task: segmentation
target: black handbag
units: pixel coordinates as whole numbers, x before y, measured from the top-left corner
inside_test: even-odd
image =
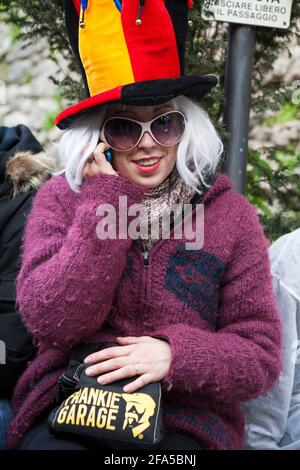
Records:
[[[99,384],[96,377],[86,376],[85,371],[88,366],[83,362],[85,357],[96,351],[117,345],[113,343],[93,343],[80,345],[73,349],[67,370],[60,378],[60,383],[58,400],[60,404],[51,412],[48,418],[48,425],[52,433],[74,435],[90,439],[95,439],[107,441],[121,441],[129,444],[141,446],[141,448],[153,448],[164,438],[161,400],[161,386],[159,382],[149,384],[132,393],[124,393],[123,386],[135,379],[132,378],[115,382],[108,385]]]

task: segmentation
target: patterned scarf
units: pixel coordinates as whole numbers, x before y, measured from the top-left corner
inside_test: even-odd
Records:
[[[141,237],[133,242],[143,251],[149,251],[156,242],[162,238],[162,217],[169,218],[171,223],[175,220],[181,211],[184,204],[189,204],[196,192],[192,187],[186,184],[180,176],[175,166],[169,177],[158,186],[152,189],[148,192],[144,193],[144,198],[142,202],[146,210],[140,217],[140,225]],[[144,234],[146,234],[147,238],[142,238]],[[170,208],[177,209],[173,212]],[[179,206],[172,207],[175,204]]]

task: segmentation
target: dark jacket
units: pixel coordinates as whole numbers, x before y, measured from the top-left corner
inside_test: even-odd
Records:
[[[20,255],[23,231],[37,187],[50,176],[49,157],[40,153],[43,149],[29,129],[22,124],[12,128],[6,127],[0,127],[0,339],[1,343],[0,360],[0,397],[9,397],[18,378],[25,368],[28,361],[34,354],[35,350],[31,337],[25,328],[16,309],[15,300],[15,282],[20,266]]]

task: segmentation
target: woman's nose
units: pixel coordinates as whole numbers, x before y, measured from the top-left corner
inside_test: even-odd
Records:
[[[155,146],[156,144],[155,140],[152,137],[148,131],[145,131],[138,145],[140,147],[148,147]]]

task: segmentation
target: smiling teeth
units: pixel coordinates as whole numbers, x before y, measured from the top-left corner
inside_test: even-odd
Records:
[[[154,159],[147,160],[143,160],[136,162],[139,164],[137,165],[146,166],[150,166],[158,162],[159,162],[160,159],[158,158],[152,158]]]

